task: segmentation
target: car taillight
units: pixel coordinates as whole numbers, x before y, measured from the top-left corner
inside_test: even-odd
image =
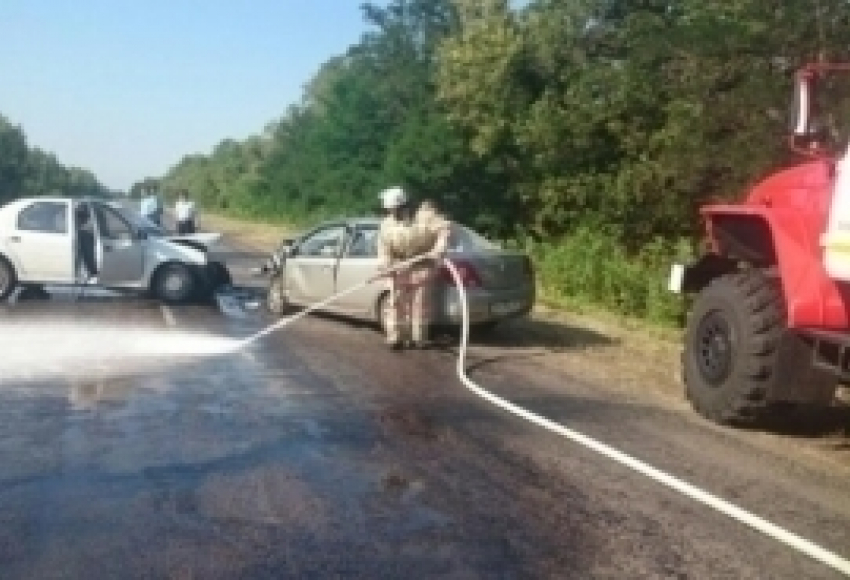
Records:
[[[452,263],[458,272],[464,287],[478,287],[482,286],[482,280],[477,270],[471,263],[463,261],[457,261],[453,260]],[[438,277],[442,281],[453,286],[455,283],[451,273],[446,266],[442,266],[439,271]]]

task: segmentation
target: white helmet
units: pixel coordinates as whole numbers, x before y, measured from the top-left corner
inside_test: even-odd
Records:
[[[396,209],[401,206],[406,204],[408,201],[407,195],[403,188],[399,186],[395,186],[381,191],[380,195],[382,202],[383,208],[389,210]]]

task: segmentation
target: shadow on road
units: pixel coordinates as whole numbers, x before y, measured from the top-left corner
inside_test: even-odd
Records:
[[[491,329],[470,329],[470,344],[485,346],[509,348],[535,347],[544,348],[550,353],[592,347],[615,346],[621,341],[590,329],[558,322],[531,318],[523,318],[505,321]],[[444,331],[445,335],[454,339],[459,338],[459,330]]]
[[[556,322],[532,319],[507,320],[492,329],[470,329],[470,345],[477,346],[512,348],[545,348],[547,353],[592,347],[613,346],[619,344],[620,340],[589,329]],[[461,331],[457,328],[440,327],[433,330],[432,337],[437,348],[457,347]],[[365,327],[374,328],[376,332],[380,332],[378,323],[355,319],[341,315],[325,312],[314,312],[312,315],[318,318],[355,327]]]
[[[749,429],[753,431],[765,431],[778,434],[802,438],[829,438],[835,440],[835,450],[850,451],[850,406],[842,402],[836,402],[834,406],[827,408],[789,408],[780,410],[762,423]]]

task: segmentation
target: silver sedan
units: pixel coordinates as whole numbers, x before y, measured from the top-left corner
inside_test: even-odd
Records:
[[[376,218],[354,218],[343,220],[326,222],[293,239],[286,239],[259,270],[271,276],[267,298],[268,307],[274,314],[281,315],[293,307],[308,306],[368,280],[378,272],[377,242],[380,220]],[[461,274],[469,301],[470,321],[478,331],[489,329],[505,319],[527,315],[534,305],[536,289],[535,277],[530,257],[522,252],[503,249],[472,230],[459,224],[453,224],[448,255]],[[386,283],[376,282],[343,297],[324,308],[329,312],[377,322],[384,326],[388,292]],[[434,321],[435,325],[456,326],[462,321],[458,292],[449,273],[441,268],[434,289]]]

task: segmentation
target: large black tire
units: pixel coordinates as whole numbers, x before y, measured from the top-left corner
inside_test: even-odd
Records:
[[[277,316],[282,316],[291,310],[291,306],[288,300],[283,275],[279,273],[271,278],[267,292],[267,298],[266,302],[268,310],[273,314]]]
[[[0,301],[6,300],[14,291],[17,284],[17,278],[15,270],[9,262],[0,255]]]
[[[180,303],[189,301],[194,295],[197,285],[195,278],[192,272],[188,266],[177,263],[172,263],[164,266],[158,271],[155,277],[153,285],[153,292],[155,296],[164,302],[169,303]]]
[[[688,319],[683,356],[683,365],[686,395],[696,411],[710,420],[722,424],[753,424],[763,420],[769,409],[771,392],[782,378],[776,372],[780,342],[785,329],[786,319],[781,289],[777,280],[770,278],[761,270],[753,269],[724,275],[713,280],[696,299]]]

